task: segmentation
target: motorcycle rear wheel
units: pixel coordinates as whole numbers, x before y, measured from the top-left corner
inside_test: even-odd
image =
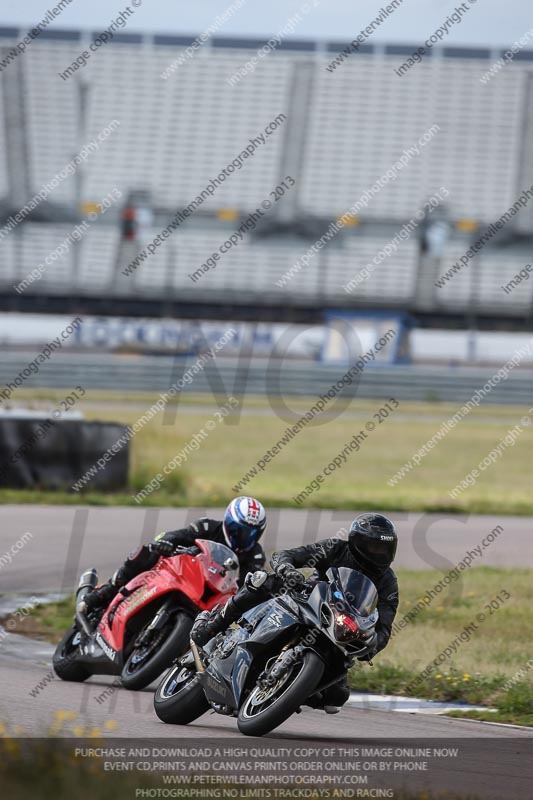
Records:
[[[84,665],[78,663],[78,645],[73,643],[78,635],[79,638],[79,632],[74,624],[67,632],[61,641],[57,646],[53,656],[53,667],[54,671],[59,678],[65,681],[78,682],[82,682],[91,676],[92,672]]]
[[[286,674],[282,682],[269,693],[256,686],[246,698],[238,713],[238,727],[242,734],[253,736],[261,736],[271,731],[287,720],[307,699],[319,685],[325,666],[321,658],[311,650],[307,650],[304,654],[302,660],[294,664]]]
[[[166,638],[152,651],[148,648],[144,660],[142,654],[142,648],[135,648],[129,656],[121,672],[121,682],[124,687],[130,690],[141,690],[158,678],[165,669],[188,648],[193,619],[187,614],[181,613],[176,616],[173,626],[169,628]]]
[[[175,724],[184,725],[193,721],[209,710],[210,707],[196,673],[178,664],[167,673],[159,685],[154,697],[154,709],[159,719],[168,724]]]

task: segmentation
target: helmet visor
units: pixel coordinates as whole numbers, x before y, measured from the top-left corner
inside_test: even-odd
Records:
[[[257,542],[260,536],[260,528],[250,526],[244,523],[238,523],[235,521],[224,522],[225,532],[229,540],[230,545],[235,552],[245,552],[252,549]]]
[[[388,567],[394,559],[397,547],[397,541],[392,537],[388,540],[372,537],[358,536],[355,542],[355,551],[379,567]]]

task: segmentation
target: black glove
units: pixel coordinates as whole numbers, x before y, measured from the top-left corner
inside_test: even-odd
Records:
[[[375,630],[371,630],[365,635],[360,637],[360,641],[369,649],[366,655],[358,660],[370,660],[375,655],[377,650],[378,638],[377,634]]]
[[[302,588],[306,580],[304,576],[291,564],[287,562],[283,562],[276,570],[277,575],[287,587],[299,590]]]
[[[173,555],[175,550],[175,545],[171,542],[167,540],[162,539],[155,542],[151,545],[151,550],[161,556],[165,557],[169,557]]]

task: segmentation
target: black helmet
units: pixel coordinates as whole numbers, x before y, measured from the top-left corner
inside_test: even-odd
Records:
[[[375,571],[384,571],[393,561],[396,553],[397,545],[397,534],[394,524],[384,515],[372,513],[367,513],[357,517],[351,524],[348,541],[349,548],[352,554],[361,564]]]

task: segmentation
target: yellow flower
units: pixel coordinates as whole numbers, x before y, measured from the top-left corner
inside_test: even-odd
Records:
[[[435,678],[438,679],[442,678],[442,674],[439,674],[435,675]]]
[[[75,719],[77,715],[74,711],[69,711],[59,710],[55,712],[55,717],[56,721],[71,720]]]
[[[446,679],[447,680],[449,681],[452,680],[451,676],[447,676]]]
[[[468,679],[470,678],[470,674],[468,673],[464,673],[463,678],[464,679]]]
[[[467,677],[463,677],[463,682],[468,682],[469,680],[469,678]]]

